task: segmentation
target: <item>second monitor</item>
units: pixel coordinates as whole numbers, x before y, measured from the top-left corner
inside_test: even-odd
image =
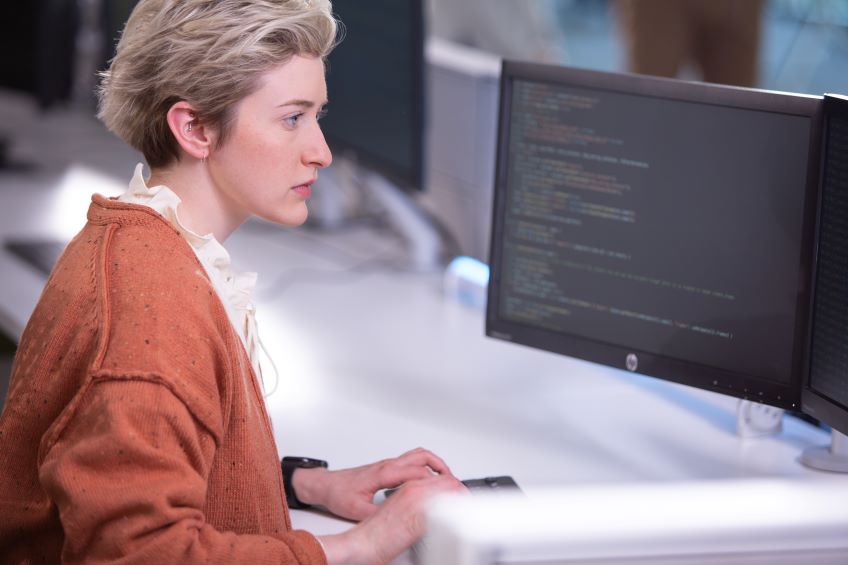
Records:
[[[820,98],[547,66],[505,62],[503,67],[487,329],[491,336],[785,408],[798,409],[808,324],[818,169]]]

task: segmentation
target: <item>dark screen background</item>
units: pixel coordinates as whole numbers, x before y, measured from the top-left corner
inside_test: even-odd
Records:
[[[420,188],[421,173],[422,83],[422,0],[337,0],[333,2],[334,12],[347,29],[344,39],[329,56],[327,79],[329,104],[327,116],[322,120],[322,128],[333,150],[352,150],[363,164],[379,169],[394,180],[408,187]]]
[[[512,90],[503,251],[503,278],[497,311],[507,320],[783,383],[790,381],[799,275],[810,125],[806,117],[516,80]]]
[[[845,333],[848,326],[848,119],[840,117],[831,117],[828,123],[826,165],[823,187],[818,265],[814,314],[810,383],[814,390],[848,410],[848,346],[845,342]]]

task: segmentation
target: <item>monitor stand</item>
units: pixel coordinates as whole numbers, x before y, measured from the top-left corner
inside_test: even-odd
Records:
[[[384,213],[392,229],[401,237],[406,247],[408,260],[406,266],[414,271],[433,272],[441,269],[442,238],[438,230],[417,204],[411,196],[380,174],[358,164],[354,158],[339,155],[332,166],[319,174],[321,184],[313,199],[311,211],[315,212],[310,221],[321,227],[332,228],[342,226],[351,213],[350,209],[361,205],[357,200],[365,199]]]
[[[740,437],[747,438],[776,435],[782,431],[782,422],[784,411],[783,409],[743,399],[737,403],[737,433]]]
[[[800,459],[802,463],[808,467],[819,470],[844,473],[848,473],[848,436],[836,430],[832,430],[831,434],[831,445],[828,447],[822,446],[808,447],[802,453]]]
[[[362,176],[363,187],[386,213],[390,224],[406,243],[408,256],[408,267],[417,271],[437,271],[441,266],[441,237],[432,223],[410,197],[380,174],[372,171],[365,171]]]
[[[331,166],[319,172],[315,191],[309,203],[309,212],[308,221],[310,225],[330,230],[338,228],[344,225],[354,213],[351,209],[355,207],[354,202],[359,198],[357,184],[357,166],[352,159],[336,158]]]

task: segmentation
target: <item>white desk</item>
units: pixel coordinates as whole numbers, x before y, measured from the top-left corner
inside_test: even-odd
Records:
[[[382,272],[351,274],[343,269],[365,257],[327,259],[323,246],[309,235],[279,234],[264,242],[253,226],[227,242],[234,255],[247,259],[246,267],[266,271],[290,264],[301,273],[279,291],[266,279],[258,291],[259,319],[265,341],[271,345],[283,372],[282,388],[268,399],[279,447],[286,453],[324,457],[337,467],[359,465],[422,445],[443,456],[458,476],[466,478],[511,474],[529,495],[548,486],[579,483],[689,480],[779,476],[806,479],[833,478],[801,466],[796,459],[805,446],[829,442],[826,433],[794,418],[786,418],[784,431],[775,437],[744,439],[735,436],[735,399],[489,339],[483,336],[483,313],[444,299],[437,276]],[[348,526],[310,513],[294,513],[295,525],[327,532]],[[345,236],[355,250],[389,246],[379,235],[362,233]],[[261,248],[273,254],[275,260],[259,259],[250,265],[251,255]]]
[[[256,297],[261,334],[280,368],[281,382],[267,402],[282,453],[327,458],[335,468],[360,465],[423,445],[441,455],[461,478],[511,474],[528,494],[544,486],[590,482],[665,481],[773,476],[815,480],[824,474],[803,468],[796,459],[804,447],[829,442],[827,433],[788,417],[781,435],[758,439],[741,439],[735,435],[735,399],[484,338],[483,313],[443,298],[438,275],[418,275],[391,270],[379,261],[397,257],[399,246],[389,235],[363,229],[318,236],[307,230],[285,231],[256,223],[247,225],[226,243],[238,268],[261,272]],[[0,176],[0,236],[56,236],[57,218],[70,216],[79,226],[90,195],[84,190],[59,198],[57,186]],[[4,251],[0,253],[0,324],[16,338],[37,300],[43,279]],[[305,512],[294,512],[295,525],[326,533],[350,526],[346,523]],[[130,177],[133,158],[126,159],[125,179]]]

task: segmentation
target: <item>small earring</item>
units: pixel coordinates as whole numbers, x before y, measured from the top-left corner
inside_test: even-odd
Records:
[[[192,130],[192,122],[189,122],[187,128],[187,132],[189,132],[189,134]]]
[[[201,162],[202,164],[206,164],[208,154],[204,153],[203,158],[202,156]]]

